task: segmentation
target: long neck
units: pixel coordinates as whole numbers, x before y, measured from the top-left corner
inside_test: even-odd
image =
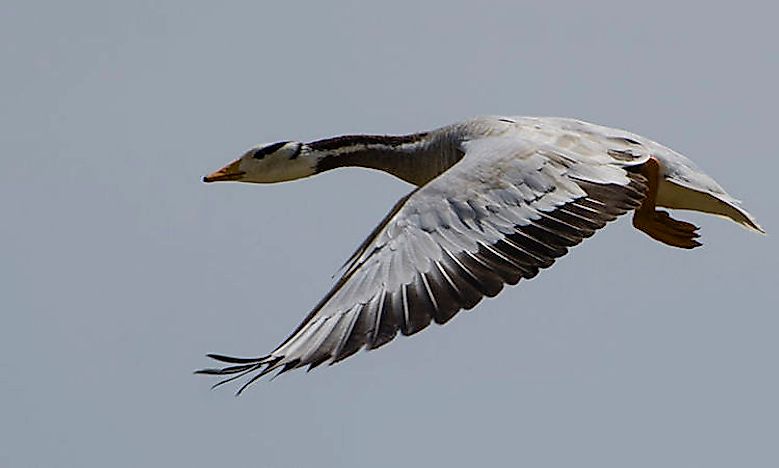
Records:
[[[448,140],[433,132],[398,136],[360,135],[341,136],[312,142],[307,145],[312,151],[321,154],[315,171],[320,172],[340,167],[354,166],[377,169],[391,174],[403,180],[418,186],[423,185],[450,167],[462,157],[462,153]]]

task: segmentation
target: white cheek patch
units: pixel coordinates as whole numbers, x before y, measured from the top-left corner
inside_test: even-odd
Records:
[[[242,167],[246,174],[243,180],[247,182],[264,183],[270,183],[288,181],[310,176],[315,174],[315,165],[307,158],[301,156],[294,159],[290,159],[290,155],[284,154],[278,154],[269,156],[262,160],[246,160]]]
[[[281,161],[277,168],[279,171],[279,177],[283,180],[291,180],[310,176],[315,174],[315,165],[305,159],[298,158],[294,159],[288,159]]]

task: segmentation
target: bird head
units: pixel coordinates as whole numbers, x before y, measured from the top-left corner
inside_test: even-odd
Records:
[[[248,150],[238,159],[203,178],[203,182],[236,181],[254,183],[271,183],[287,181],[306,177],[316,173],[317,158],[304,143],[292,141],[285,141],[276,143],[258,145]]]

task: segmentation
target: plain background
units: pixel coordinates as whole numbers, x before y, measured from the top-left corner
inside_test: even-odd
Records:
[[[291,139],[309,140],[346,133],[403,133],[428,129],[480,114],[560,115],[631,129],[689,155],[745,204],[771,234],[779,229],[776,205],[778,52],[777,10],[767,2],[620,3],[393,2],[3,2],[0,17],[0,294],[0,467],[302,467],[306,466],[779,467],[779,392],[776,294],[779,258],[775,237],[756,235],[719,219],[680,212],[679,217],[702,225],[705,247],[687,252],[652,242],[623,219],[596,235],[547,271],[441,326],[311,373],[294,372],[233,398],[234,387],[210,391],[211,380],[190,373],[209,364],[205,352],[253,356],[267,353],[294,328],[332,284],[331,275],[409,186],[381,173],[348,168],[303,181],[270,186],[201,183],[199,179],[257,143]]]

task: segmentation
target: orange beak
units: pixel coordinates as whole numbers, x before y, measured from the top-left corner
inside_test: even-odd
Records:
[[[224,167],[204,177],[202,181],[207,183],[221,181],[236,181],[241,179],[246,172],[240,171],[240,160],[237,160]]]

